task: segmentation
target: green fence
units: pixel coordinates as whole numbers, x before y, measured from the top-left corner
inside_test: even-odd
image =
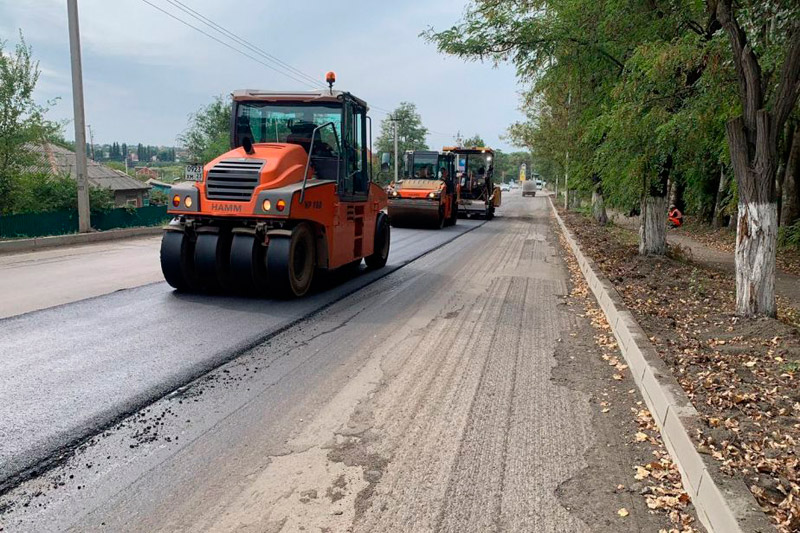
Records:
[[[78,218],[77,211],[54,211],[56,212],[30,213],[5,216],[0,216],[0,238],[11,238],[36,237],[74,233],[78,232]],[[120,208],[104,211],[91,213],[91,226],[96,230],[160,225],[170,218],[166,211],[166,206],[149,206],[135,209]]]

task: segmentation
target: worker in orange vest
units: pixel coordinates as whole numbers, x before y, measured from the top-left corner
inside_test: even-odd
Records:
[[[668,214],[668,221],[671,227],[675,227],[674,228],[682,226],[683,215],[680,210],[679,211],[674,204],[670,206]]]

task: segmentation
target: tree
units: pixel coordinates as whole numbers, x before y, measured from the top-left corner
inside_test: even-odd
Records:
[[[465,147],[485,147],[486,143],[485,142],[480,135],[476,134],[471,137],[463,141],[462,145]]]
[[[422,123],[422,119],[414,103],[406,102],[401,102],[397,108],[388,116],[382,120],[380,133],[375,145],[378,153],[394,153],[394,124],[392,118],[396,119],[398,130],[398,153],[401,160],[403,153],[409,150],[427,150],[426,138],[428,130]],[[394,162],[393,157],[389,166],[393,169]]]
[[[746,316],[764,315],[776,316],[775,286],[775,271],[778,224],[777,200],[775,186],[778,163],[778,142],[784,126],[797,101],[800,86],[800,12],[790,10],[780,29],[772,37],[785,44],[785,57],[776,83],[772,83],[762,66],[751,38],[747,34],[740,23],[732,0],[720,0],[716,5],[716,15],[728,35],[736,73],[742,115],[731,119],[726,126],[732,165],[739,192],[739,206],[735,255],[737,287],[736,305],[738,314]],[[771,88],[774,92],[770,101]]]
[[[197,112],[190,116],[188,129],[178,137],[179,142],[185,147],[189,154],[189,160],[202,163],[208,162],[230,149],[230,138],[231,102],[229,97],[218,96],[209,104],[200,108]]]
[[[40,143],[58,131],[58,126],[45,120],[44,115],[47,109],[37,104],[33,98],[33,93],[40,74],[38,63],[32,59],[32,50],[25,42],[20,31],[20,40],[12,54],[5,51],[6,41],[0,41],[0,213],[8,212],[12,204],[20,173],[36,161],[36,155],[27,148],[32,143]]]

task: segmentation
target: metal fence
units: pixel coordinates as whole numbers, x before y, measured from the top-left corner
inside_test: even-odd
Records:
[[[31,213],[4,216],[0,216],[0,238],[19,238],[69,234],[78,232],[78,216],[77,211],[57,211],[53,212]],[[135,209],[120,208],[91,213],[91,226],[96,230],[108,230],[118,228],[153,226],[162,224],[170,218],[166,211],[166,206],[149,206]]]

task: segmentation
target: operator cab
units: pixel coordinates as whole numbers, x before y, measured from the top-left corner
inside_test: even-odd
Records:
[[[308,155],[309,179],[336,181],[338,185],[337,190],[340,197],[357,199],[367,196],[371,179],[371,170],[368,147],[368,126],[371,130],[371,121],[367,116],[367,103],[347,92],[328,90],[311,91],[300,93],[287,93],[247,90],[233,92],[233,102],[231,136],[231,148],[265,143],[300,146]]]
[[[455,167],[454,163],[455,159],[452,154],[441,153],[436,151],[407,151],[405,155],[405,178],[417,180],[423,179],[432,180],[439,180],[444,182],[449,193],[455,190]]]

